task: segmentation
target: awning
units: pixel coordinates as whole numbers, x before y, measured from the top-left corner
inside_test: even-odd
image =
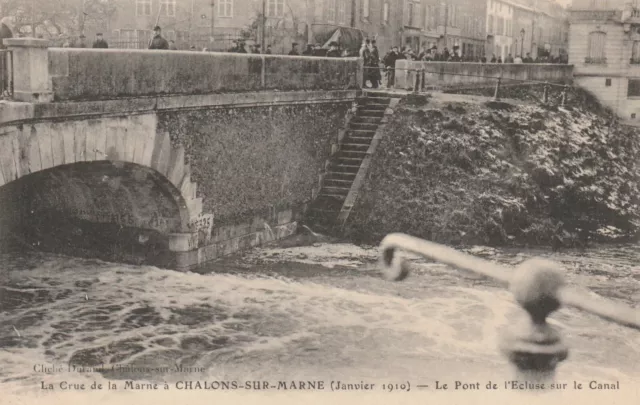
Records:
[[[356,51],[361,47],[361,45],[365,38],[365,34],[361,31],[356,29],[343,27],[336,28],[337,29],[323,33],[317,33],[315,36],[315,42],[322,44],[322,48],[328,48],[330,43],[335,41],[339,44],[341,48]]]

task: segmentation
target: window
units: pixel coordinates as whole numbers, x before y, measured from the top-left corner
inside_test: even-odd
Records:
[[[389,23],[389,3],[387,2],[386,1],[383,5],[383,15],[382,17],[384,25]]]
[[[160,5],[161,9],[165,11],[166,16],[171,16],[171,17],[175,16],[176,12],[176,0],[161,0]]]
[[[151,14],[151,0],[136,0],[136,16],[150,16]]]
[[[331,23],[335,23],[335,19],[337,14],[337,1],[339,0],[327,0],[326,4],[327,6],[325,10],[325,18],[327,22]]]
[[[284,17],[285,13],[285,7],[284,0],[267,0],[267,17]],[[337,10],[334,6],[332,10]],[[335,0],[334,3],[335,6]]]
[[[640,41],[635,41],[633,42],[632,51],[632,55],[630,63],[633,64],[640,64]]]
[[[408,7],[408,26],[412,26],[414,25],[414,21],[415,5],[413,2],[409,2]]]
[[[589,8],[598,9],[604,9],[608,8],[607,0],[591,0],[591,7]]]
[[[369,0],[362,0],[362,17],[368,19],[370,14],[370,4]],[[385,5],[388,9],[388,5],[386,4]]]
[[[629,79],[628,86],[628,97],[640,97],[640,79]]]
[[[346,24],[346,0],[338,0],[337,15],[336,21],[340,24]]]
[[[430,6],[430,10],[431,17],[430,21],[431,21],[430,25],[432,28],[433,29],[437,29],[437,17],[436,7],[434,6]]]
[[[631,115],[631,119],[635,119],[636,117],[636,113],[632,113]]]
[[[492,15],[490,15],[488,19],[488,23],[487,32],[492,34],[494,30],[494,19]]]
[[[453,5],[446,5],[448,12],[447,26],[457,26],[457,6]]]
[[[218,0],[217,2],[218,6],[217,15],[219,17],[225,18],[229,18],[233,17],[233,0]]]
[[[608,78],[605,81],[605,86],[607,87],[611,87],[612,83],[612,79]]]
[[[430,21],[431,7],[430,5],[426,5],[424,8],[424,19],[423,17],[424,24],[424,28],[425,30],[429,30],[431,28]]]
[[[585,63],[603,64],[606,63],[605,49],[606,43],[606,33],[602,32],[591,32],[588,37],[588,55],[585,61]]]

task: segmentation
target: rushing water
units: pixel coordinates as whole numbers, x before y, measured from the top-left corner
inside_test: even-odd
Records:
[[[500,328],[516,317],[524,316],[512,301],[510,294],[484,279],[459,272],[445,266],[415,259],[411,277],[400,284],[383,281],[375,265],[378,250],[345,244],[328,244],[304,247],[257,249],[241,257],[209,265],[210,274],[181,273],[149,267],[130,266],[37,253],[0,255],[4,271],[0,285],[0,391],[16,393],[39,391],[50,383],[57,388],[61,380],[78,383],[111,382],[123,387],[125,380],[166,383],[175,388],[179,381],[313,380],[390,383],[432,384],[436,381],[510,379],[508,364],[496,349]],[[551,317],[570,347],[570,357],[557,368],[559,381],[631,382],[640,375],[640,340],[637,332],[571,309],[562,309]],[[640,299],[640,248],[629,246],[596,248],[586,252],[502,251],[474,247],[473,254],[514,265],[532,256],[544,256],[565,264],[569,281],[601,295],[636,306]]]

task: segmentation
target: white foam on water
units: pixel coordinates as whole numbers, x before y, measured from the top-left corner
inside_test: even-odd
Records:
[[[249,253],[243,260],[317,264],[326,268],[367,269],[360,274],[340,277],[318,275],[310,278],[270,277],[258,274],[243,275],[179,273],[146,266],[129,266],[57,257],[42,257],[32,269],[14,268],[9,274],[12,293],[44,294],[51,297],[0,313],[0,337],[5,348],[0,351],[0,383],[18,391],[29,391],[41,381],[56,381],[61,378],[33,372],[34,364],[68,364],[82,350],[93,361],[101,360],[108,364],[172,366],[176,363],[206,368],[202,378],[326,378],[413,379],[466,379],[509,378],[507,363],[497,350],[501,329],[523,314],[507,291],[489,285],[453,284],[460,274],[441,265],[422,263],[405,283],[390,283],[367,274],[379,251],[343,244],[281,249],[258,249]],[[640,358],[637,333],[570,309],[564,309],[553,315],[551,323],[562,331],[572,350],[570,358],[558,367],[561,378],[633,380]],[[73,380],[107,381],[101,374],[71,373]],[[150,380],[183,378],[175,375],[153,375],[139,377]],[[13,337],[13,325],[23,337]]]

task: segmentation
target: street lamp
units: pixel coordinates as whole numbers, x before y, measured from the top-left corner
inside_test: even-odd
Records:
[[[521,51],[520,58],[524,57],[523,56],[523,46],[525,34],[525,30],[523,27],[520,32],[521,40]]]

